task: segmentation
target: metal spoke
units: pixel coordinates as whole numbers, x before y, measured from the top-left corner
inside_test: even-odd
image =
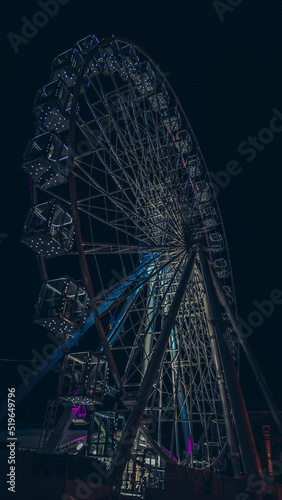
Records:
[[[60,268],[78,286],[86,298],[81,332],[89,330],[90,347],[99,361],[92,370],[90,380],[101,387],[98,371],[99,362],[106,365],[102,401],[97,402],[92,388],[93,404],[85,403],[92,421],[87,439],[87,453],[98,462],[102,461],[110,472],[113,482],[117,475],[122,486],[123,470],[125,484],[131,482],[130,494],[141,494],[141,481],[129,477],[128,467],[140,467],[141,460],[147,465],[146,453],[155,453],[156,477],[163,462],[176,460],[191,467],[208,468],[220,462],[230,441],[234,461],[235,445],[232,441],[232,423],[228,411],[229,390],[226,386],[218,352],[212,333],[201,268],[197,256],[200,248],[208,256],[214,280],[223,297],[231,300],[236,309],[231,268],[223,225],[207,169],[192,128],[174,92],[158,68],[145,52],[128,40],[114,37],[100,41],[91,37],[76,44],[71,55],[56,59],[51,74],[61,86],[66,83],[64,98],[57,92],[49,103],[45,88],[42,105],[45,111],[37,116],[36,138],[55,132],[54,136],[61,149],[55,154],[53,150],[42,151],[45,155],[36,168],[36,173],[47,167],[41,177],[33,173],[32,210],[41,215],[51,207],[35,248],[47,247],[46,254],[39,256],[41,275],[45,282]],[[64,333],[58,334],[67,361],[68,350],[83,333],[71,334],[74,320],[67,318]],[[229,335],[236,369],[239,363],[238,344]],[[112,457],[119,452],[128,460],[119,465]],[[112,446],[110,452],[99,443],[100,436]],[[64,218],[54,222],[54,212],[64,214]],[[155,421],[156,429],[149,435],[150,420]],[[78,304],[73,303],[72,312],[78,314]],[[224,319],[225,311],[220,305],[219,313]],[[57,447],[55,434],[52,439],[53,449]],[[70,57],[68,65],[63,65],[64,57]],[[62,307],[57,316],[62,321]],[[50,255],[49,247],[54,248],[54,255]],[[234,315],[228,312],[234,326]],[[122,420],[123,431],[117,427]]]

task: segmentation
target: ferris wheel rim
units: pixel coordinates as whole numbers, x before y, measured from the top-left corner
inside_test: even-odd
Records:
[[[229,251],[224,224],[218,202],[206,163],[206,162],[195,134],[193,128],[190,123],[178,97],[166,77],[156,63],[146,51],[136,43],[129,39],[122,37],[112,35],[112,36],[103,39],[90,49],[85,59],[79,75],[78,83],[76,84],[72,106],[70,123],[73,125],[70,127],[69,142],[71,146],[69,154],[68,166],[70,171],[73,172],[74,168],[73,156],[74,148],[74,143],[76,108],[83,81],[84,72],[89,62],[98,49],[114,41],[123,41],[128,43],[137,48],[153,65],[155,67],[169,89],[182,113],[188,126],[200,155],[201,161],[203,162],[205,171],[209,181],[209,186],[211,189],[213,194],[212,198],[215,202],[220,221],[220,226],[224,235],[225,245],[225,250],[228,257],[228,261],[232,286],[232,291],[234,295],[234,303],[236,308],[236,303],[234,282]],[[195,198],[197,199],[196,193]]]
[[[73,173],[74,169],[74,157],[73,153],[75,149],[75,133],[76,113],[76,109],[80,93],[83,80],[84,72],[87,67],[87,65],[100,46],[106,45],[114,39],[112,38],[108,38],[103,40],[95,47],[90,51],[85,60],[75,90],[70,124],[69,143],[71,144],[70,153],[71,161],[68,162],[68,167],[70,172],[69,183],[72,200],[72,209],[74,204],[77,214],[74,218],[75,220],[78,254],[84,253],[83,243],[80,226],[80,217],[78,213],[76,189],[75,181]],[[170,90],[173,95],[178,106],[181,110],[195,142],[205,169],[206,174],[208,175],[209,183],[214,193],[213,187],[205,161],[198,143],[195,136],[194,132],[178,98],[174,92],[171,86],[163,74],[158,70],[161,73],[166,85]],[[88,268],[83,267],[82,271],[84,278],[86,284],[91,279]],[[231,269],[229,252],[225,236],[226,248],[225,249],[227,253],[231,276],[233,290],[234,290],[233,277]],[[220,225],[223,230],[224,237],[225,232],[220,211],[216,197],[214,196],[216,203],[217,209],[220,219]],[[215,466],[224,454],[226,445],[223,451],[211,462],[211,466]],[[137,46],[140,51],[156,66],[154,62],[146,53],[145,51]],[[130,40],[114,37],[117,41],[121,40],[134,44]],[[88,288],[93,299],[95,300],[94,293]],[[87,266],[87,259],[84,260]]]
[[[209,186],[212,190],[213,194],[212,199],[214,200],[220,220],[220,224],[225,238],[225,249],[228,256],[228,261],[230,268],[230,274],[234,296],[234,302],[236,306],[234,281],[233,276],[229,251],[229,249],[222,217],[218,202],[206,163],[205,159],[192,126],[180,101],[173,88],[162,71],[151,56],[139,45],[131,40],[125,37],[116,36],[112,35],[111,37],[108,37],[101,40],[90,50],[85,59],[83,67],[81,70],[81,77],[83,78],[84,71],[88,63],[98,49],[114,41],[122,41],[130,44],[138,49],[153,65],[161,76],[171,93],[174,97],[175,101],[180,109],[190,130],[197,148],[200,154],[201,160],[203,162],[205,170],[209,180]],[[75,91],[75,96],[77,93],[77,85]],[[72,110],[75,111],[74,105]],[[79,96],[80,89],[77,96]],[[74,118],[72,115],[72,122]],[[82,83],[82,78],[80,83]]]
[[[182,106],[180,101],[167,79],[155,62],[144,49],[134,42],[124,37],[112,36],[101,40],[93,47],[89,51],[86,56],[82,67],[80,71],[77,83],[75,87],[74,97],[72,105],[71,114],[69,136],[69,144],[71,145],[68,157],[68,168],[72,175],[74,171],[75,132],[76,114],[76,110],[81,91],[84,75],[88,64],[100,47],[102,47],[114,41],[120,41],[128,43],[137,48],[145,57],[149,61],[150,61],[160,74],[167,87],[168,87],[184,117],[187,125],[195,143],[205,170],[205,172],[208,178],[208,182],[213,194],[212,198],[216,206],[217,213],[219,217],[219,224],[224,237],[225,247],[225,252],[227,256],[233,299],[233,305],[237,315],[237,307],[234,283],[231,262],[225,229],[222,218],[218,202],[206,163],[200,147],[193,129]],[[75,226],[76,224],[76,235],[80,235],[77,247],[79,255],[83,250],[83,241],[81,236],[80,219],[79,213],[77,211]],[[72,191],[74,196],[75,182],[70,175],[69,186],[72,184]],[[77,210],[77,196],[76,203],[71,202],[72,206],[72,210]],[[203,221],[200,208],[198,203],[199,210],[203,224]],[[86,282],[90,280],[90,275],[87,276]],[[239,360],[238,362],[238,373],[239,371]],[[197,197],[194,191],[196,201]],[[207,235],[205,227],[205,235]]]
[[[83,68],[82,68],[75,88],[74,97],[72,104],[71,116],[69,132],[69,158],[68,162],[69,176],[69,189],[72,211],[74,215],[75,230],[77,241],[77,249],[81,262],[80,266],[84,278],[84,282],[92,299],[95,303],[95,294],[91,292],[92,282],[85,256],[86,253],[84,249],[85,243],[82,238],[80,223],[80,214],[78,209],[76,187],[74,172],[75,131],[76,119],[77,116],[76,111],[79,98],[81,94],[81,88],[85,71],[88,63],[99,48],[105,46],[114,40],[121,41],[125,41],[133,45],[149,60],[161,75],[174,98],[177,105],[185,119],[186,124],[191,132],[205,170],[205,174],[209,177],[209,185],[213,191],[213,187],[206,164],[199,145],[196,139],[194,132],[178,98],[175,93],[170,84],[150,56],[141,48],[133,42],[124,38],[116,37],[104,39],[89,51],[84,60]],[[214,196],[218,214],[220,219],[220,226],[223,232],[225,243],[225,252],[227,252],[233,291],[234,291],[233,278],[228,247],[221,215],[216,197]],[[218,462],[218,456],[212,463]],[[235,291],[234,298],[235,300]]]

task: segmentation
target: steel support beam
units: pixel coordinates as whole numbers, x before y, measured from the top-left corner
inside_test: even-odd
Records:
[[[133,305],[135,299],[139,293],[142,287],[142,285],[132,292],[132,293],[127,299],[125,304],[115,323],[115,325],[113,329],[107,337],[107,340],[111,349],[114,344],[115,340],[117,339],[120,332],[124,324],[128,312],[132,306],[132,303]]]
[[[47,453],[51,454],[56,452],[57,448],[59,447],[68,431],[71,424],[77,412],[77,408],[66,407],[64,411],[57,423],[50,437],[44,446],[41,451],[43,453]]]
[[[140,431],[141,433],[159,456],[167,463],[176,463],[175,460],[167,455],[162,447],[158,445],[155,440],[151,437],[146,427],[147,426],[141,425],[140,427]]]
[[[88,294],[89,302],[92,314],[94,318],[96,327],[100,342],[103,346],[106,357],[108,361],[111,372],[115,382],[116,386],[122,390],[120,375],[114,358],[111,350],[99,315],[98,308],[87,261],[83,246],[81,245],[82,239],[80,220],[77,200],[77,196],[74,172],[74,164],[75,132],[75,125],[76,109],[80,88],[78,84],[73,103],[71,117],[72,126],[70,126],[69,142],[70,146],[70,154],[68,159],[69,179],[69,191],[72,209],[72,213],[75,230],[75,237],[81,270],[83,277],[85,287]]]
[[[216,290],[221,303],[225,310],[228,316],[232,326],[237,336],[239,342],[244,352],[254,374],[256,382],[257,382],[268,405],[270,411],[281,435],[282,435],[282,418],[278,408],[275,402],[268,386],[252,351],[242,331],[242,329],[227,298],[226,294],[212,266],[210,266],[211,274],[214,286]]]
[[[64,354],[59,342],[56,340],[52,340],[57,346],[51,358],[43,359],[42,365],[37,368],[29,369],[27,367],[23,366],[30,374],[25,377],[23,383],[16,389],[16,404],[18,404],[38,383],[56,364],[61,359]],[[110,293],[106,301],[98,306],[98,312],[100,316],[109,309],[113,301],[113,300],[121,298],[122,294],[138,277],[139,280],[146,279],[146,272],[147,268],[144,269],[144,264],[140,264],[128,277],[125,281],[120,284],[117,284],[116,288]],[[67,348],[70,350],[74,345],[77,345],[80,339],[84,334],[95,323],[92,313],[88,318],[81,332],[75,332],[72,337],[66,341]],[[0,405],[0,421],[7,415],[8,407],[7,400]],[[138,291],[142,284],[142,280],[138,285]],[[148,266],[150,266],[150,261],[148,261]],[[134,294],[135,290],[131,292]],[[54,336],[52,333],[52,339]]]
[[[233,418],[237,435],[243,463],[246,475],[249,476],[254,473],[259,473],[262,475],[261,463],[257,452],[254,439],[241,389],[239,382],[233,357],[227,344],[224,339],[225,329],[224,323],[220,311],[218,301],[214,287],[210,270],[206,255],[202,249],[199,249],[199,255],[204,281],[205,290],[207,298],[207,312],[209,317],[209,321],[212,326],[220,354],[230,401]]]
[[[239,459],[239,450],[236,441],[229,405],[228,397],[225,384],[222,363],[213,324],[213,319],[206,293],[204,293],[203,299],[207,317],[209,338],[215,370],[217,384],[220,396],[224,417],[225,426],[233,470],[235,478],[241,478],[241,471]]]
[[[160,334],[155,347],[142,382],[136,396],[136,403],[131,410],[121,439],[118,444],[116,452],[113,458],[111,467],[109,473],[109,478],[115,483],[117,493],[121,486],[122,476],[125,466],[130,456],[131,449],[142,419],[146,405],[150,395],[157,376],[158,371],[162,361],[175,320],[177,314],[183,298],[193,268],[196,252],[193,248],[187,261],[168,313],[166,317]]]

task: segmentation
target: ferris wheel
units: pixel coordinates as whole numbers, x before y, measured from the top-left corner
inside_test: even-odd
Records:
[[[239,456],[235,436],[234,423],[241,451],[249,427],[240,423],[238,413],[246,411],[237,385],[239,369],[239,339],[235,333],[236,302],[226,238],[220,213],[206,166],[192,129],[178,99],[160,69],[140,47],[125,39],[113,37],[100,41],[93,35],[76,43],[74,47],[54,59],[49,82],[37,92],[33,110],[37,118],[35,134],[25,150],[23,168],[32,180],[32,206],[25,223],[23,242],[37,253],[43,282],[37,304],[34,321],[57,336],[63,358],[59,382],[58,396],[65,407],[68,424],[88,419],[87,455],[106,464],[110,477],[120,478],[121,488],[141,492],[143,467],[150,481],[159,481],[162,464],[169,462],[187,465],[193,468],[211,468],[220,463],[228,450],[236,477],[240,476]],[[60,452],[63,436],[55,432],[43,444],[49,452]],[[69,350],[88,331],[89,351],[75,353]],[[247,450],[244,458],[247,469],[257,458],[249,457]]]

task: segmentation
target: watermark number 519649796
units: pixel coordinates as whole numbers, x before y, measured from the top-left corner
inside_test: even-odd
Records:
[[[15,422],[15,388],[8,388],[8,428],[7,447],[9,451],[8,459],[9,471],[7,474],[8,491],[15,493],[15,489],[16,483],[15,484],[16,470],[16,442],[17,438],[15,436],[15,429],[16,431]]]

